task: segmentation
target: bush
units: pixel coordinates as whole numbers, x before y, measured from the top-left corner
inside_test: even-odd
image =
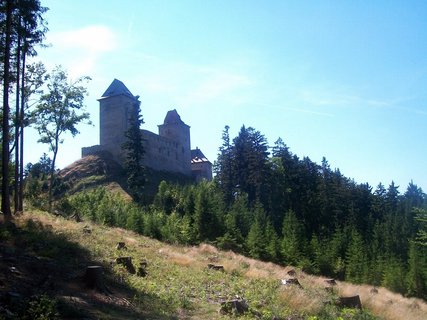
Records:
[[[57,301],[45,295],[39,296],[34,296],[28,303],[27,307],[24,312],[21,318],[23,320],[53,320],[60,319],[57,310]]]

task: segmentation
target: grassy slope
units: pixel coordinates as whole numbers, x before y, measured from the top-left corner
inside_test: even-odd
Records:
[[[60,171],[59,174],[63,184],[62,192],[55,196],[59,198],[66,193],[69,195],[86,189],[95,188],[101,186],[106,186],[113,191],[121,194],[125,198],[132,199],[126,192],[126,178],[124,169],[106,153],[99,153],[101,154],[87,156],[76,161]],[[156,171],[146,167],[145,173],[146,181],[144,189],[145,203],[148,204],[152,202],[156,193],[157,193],[159,184],[163,180],[173,183],[179,183],[183,184],[192,182],[192,178],[179,173],[175,173],[160,171]]]
[[[313,315],[319,316],[311,319],[336,319],[339,313],[333,308],[325,307],[323,302],[332,299],[331,294],[325,291],[324,279],[307,275],[297,271],[297,276],[304,289],[280,286],[280,279],[287,278],[287,268],[246,258],[231,252],[221,252],[208,245],[193,247],[172,246],[117,228],[109,228],[85,223],[77,223],[41,213],[29,213],[17,219],[18,229],[12,232],[3,231],[0,248],[2,256],[0,279],[1,292],[17,291],[24,296],[32,294],[35,288],[61,299],[62,313],[70,318],[109,319],[226,319],[230,317],[218,314],[221,301],[232,299],[237,295],[246,299],[251,309],[264,319],[272,319],[274,315],[281,319],[303,319]],[[360,294],[363,305],[373,313],[385,319],[425,319],[427,305],[420,300],[408,299],[380,288],[378,294],[370,294],[371,287],[339,283],[335,290],[335,294],[346,295]],[[94,264],[102,265],[105,271],[106,284],[112,293],[107,294],[85,289],[81,279],[86,266]],[[121,267],[111,263],[120,255],[131,256],[135,265],[142,260],[148,260],[148,276],[144,278],[129,274]],[[207,263],[223,265],[226,272],[207,270]],[[127,250],[118,252],[115,247],[118,241],[126,242]],[[89,226],[91,233],[83,232],[84,226]],[[244,318],[256,318],[254,314],[248,314]],[[18,272],[10,273],[12,265]]]

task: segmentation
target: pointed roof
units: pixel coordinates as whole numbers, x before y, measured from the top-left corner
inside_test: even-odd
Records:
[[[136,98],[124,84],[124,83],[117,79],[114,79],[113,81],[104,93],[101,98],[101,99],[120,95],[124,95],[132,98]]]
[[[186,125],[181,119],[179,115],[175,109],[168,111],[166,116],[164,120],[164,125],[171,124],[182,124]]]
[[[207,162],[211,163],[210,162],[203,153],[197,146],[196,149],[192,149],[191,152],[191,163],[196,163]]]

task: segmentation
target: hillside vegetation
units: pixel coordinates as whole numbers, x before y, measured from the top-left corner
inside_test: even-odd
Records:
[[[260,132],[243,126],[237,137],[231,141],[226,128],[215,169],[216,175],[214,181],[197,183],[175,183],[172,177],[148,170],[145,184],[129,187],[125,171],[115,170],[103,156],[83,158],[59,173],[55,188],[56,210],[65,216],[79,216],[97,223],[124,228],[165,242],[186,245],[209,243],[223,250],[231,250],[249,257],[279,264],[296,266],[308,273],[354,283],[381,286],[410,297],[427,298],[427,196],[412,180],[403,194],[393,182],[387,188],[381,184],[374,189],[367,184],[359,184],[341,174],[338,169],[333,170],[325,158],[319,166],[308,158],[298,159],[279,138],[269,155],[267,141]],[[34,207],[43,208],[43,190],[48,183],[31,175],[27,181],[27,198]]]
[[[425,319],[427,306],[422,300],[405,298],[380,287],[374,292],[370,286],[358,286],[339,281],[332,292],[325,290],[326,284],[324,278],[307,275],[296,268],[296,275],[302,287],[282,285],[280,280],[289,278],[290,266],[284,267],[247,258],[229,251],[220,251],[210,245],[202,244],[195,246],[174,246],[119,228],[110,228],[86,222],[79,223],[43,213],[32,212],[16,219],[17,228],[1,226],[1,251],[2,256],[0,282],[2,293],[0,319],[211,319],[227,319],[233,315],[220,313],[221,303],[239,297],[245,300],[250,309],[240,317],[247,319],[373,319]],[[85,270],[88,265],[101,265],[104,271],[105,290],[87,289],[82,281]],[[333,305],[337,296],[360,295],[364,310],[350,309],[339,309]],[[147,265],[145,277],[129,273],[124,267],[114,262],[121,256],[130,256],[135,266],[144,261]],[[224,271],[208,269],[208,263],[224,267]],[[127,249],[117,250],[116,244],[123,241]]]

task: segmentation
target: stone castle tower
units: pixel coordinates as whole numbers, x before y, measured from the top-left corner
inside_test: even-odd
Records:
[[[125,87],[123,83],[115,79],[104,93],[100,99],[98,100],[100,104],[99,109],[100,129],[100,146],[102,146],[105,151],[109,151],[118,162],[122,163],[124,159],[124,155],[121,147],[126,140],[125,133],[129,128],[129,116],[131,113],[131,109],[136,107],[139,102],[138,97],[133,96],[129,90]]]
[[[182,173],[186,175],[191,175],[197,180],[204,179],[212,180],[212,164],[203,154],[200,149],[191,150],[190,131],[190,126],[184,123],[175,109],[168,111],[163,124],[159,125],[159,135],[146,130],[141,130],[143,138],[145,154],[142,164],[156,170]],[[82,156],[103,152],[107,152],[118,162],[123,164],[125,157],[122,147],[127,138],[125,134],[129,127],[129,118],[132,108],[136,108],[140,104],[139,97],[132,94],[121,81],[114,79],[114,80],[99,100],[100,106],[99,110],[100,114],[100,145],[82,148]]]

